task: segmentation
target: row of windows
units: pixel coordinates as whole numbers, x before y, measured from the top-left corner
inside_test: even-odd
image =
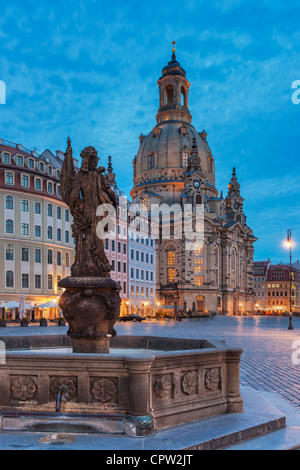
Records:
[[[139,288],[139,286],[133,287],[135,286],[131,286],[131,296],[134,297],[134,296],[139,297],[139,296],[149,298],[149,291],[152,299],[154,296],[154,289],[152,288],[149,289],[148,287],[144,288],[144,287]]]
[[[51,182],[47,182],[46,186],[48,194],[54,194],[55,190],[55,186],[56,188],[56,195],[60,197],[61,195],[61,190],[59,185],[55,185],[55,184]],[[14,174],[15,173],[9,172],[5,172],[5,184],[11,186],[15,185]],[[27,189],[31,188],[30,187],[30,177],[26,175],[21,175],[21,186]],[[34,181],[34,189],[38,191],[42,191],[43,189],[43,180],[35,176]]]
[[[268,284],[268,288],[288,288],[288,284]]]
[[[116,247],[117,248],[117,252],[121,254],[123,252],[124,255],[128,254],[127,253],[127,247],[126,243],[123,243],[123,250],[121,242],[116,242],[115,240],[111,240],[111,251],[114,252],[116,251]],[[109,248],[109,241],[107,238],[105,241],[105,249],[108,250]]]
[[[37,162],[32,158],[27,158],[27,163],[25,158],[21,155],[17,155],[15,158],[15,162],[18,166],[23,167],[27,164],[27,167],[31,169],[38,169],[41,173],[46,173],[50,176],[56,176],[57,179],[60,179],[60,174],[61,174],[60,170],[57,169],[55,170],[52,165],[47,164],[43,162]],[[11,164],[11,156],[8,152],[3,152],[2,155],[2,162],[6,164]]]
[[[8,234],[14,234],[14,221],[10,219],[7,219],[5,223],[5,233]],[[21,223],[21,236],[30,236],[30,225],[26,223]],[[42,237],[42,227],[39,225],[35,225],[34,228],[34,235],[37,239]],[[49,240],[53,240],[53,228],[52,226],[48,226],[47,231],[47,239]],[[66,230],[64,235],[64,239],[65,243],[69,244],[70,242],[70,231]],[[57,235],[57,241],[61,242],[62,240],[62,230],[58,227],[56,237]]]
[[[5,199],[5,206],[7,210],[14,210],[14,197],[10,195],[7,195]],[[26,200],[21,200],[21,211],[24,212],[30,212],[30,201]],[[42,204],[35,201],[34,206],[34,213],[40,215],[42,214]],[[49,217],[53,217],[53,205],[49,203],[47,206],[47,214]],[[61,207],[57,207],[56,213],[57,219],[61,220],[62,218],[62,209]],[[70,221],[70,213],[68,209],[66,209],[65,212],[65,221],[68,222]]]
[[[154,275],[153,271],[147,271],[131,268],[131,279],[142,280],[154,282]]]
[[[15,281],[14,278],[14,272],[12,271],[7,271],[6,274],[6,288],[14,288]],[[22,285],[22,289],[29,289],[30,287],[30,275],[26,273],[22,273],[22,279],[21,283]],[[34,278],[34,285],[35,289],[42,289],[42,275],[35,275]],[[48,278],[48,290],[53,290],[53,275],[49,273]],[[57,285],[61,280],[61,276],[57,276]],[[57,290],[60,290],[59,286]]]
[[[11,243],[6,246],[6,261],[14,261],[15,255],[15,247]],[[21,258],[22,262],[29,262],[30,258],[30,249],[26,247],[22,247],[21,254]],[[42,251],[39,249],[34,249],[34,255],[35,263],[42,263]],[[48,264],[52,265],[54,259],[53,254],[53,250],[49,249],[47,253]],[[56,262],[58,266],[62,266],[62,254],[59,250],[56,256]],[[65,255],[64,263],[66,267],[70,267],[70,255],[67,251]]]
[[[130,231],[129,236],[130,241],[133,241],[137,243],[141,243],[143,245],[154,247],[154,240],[149,238],[137,235],[136,233],[131,232]],[[148,228],[146,227],[145,227],[146,229]],[[142,226],[141,228],[143,228]]]
[[[134,260],[148,263],[153,264],[154,262],[154,255],[151,254],[150,257],[148,253],[141,252],[131,249],[131,260]]]
[[[148,169],[151,170],[155,169],[156,167],[156,154],[154,153],[150,153],[148,156]],[[182,166],[183,168],[187,168],[189,163],[190,155],[188,152],[183,152],[182,155]],[[213,174],[213,160],[210,156],[208,159],[208,167],[209,173]]]
[[[268,294],[269,298],[271,296],[275,297],[274,296],[280,297],[279,296],[283,297],[283,294],[287,297],[288,296],[288,292],[286,291],[283,293],[283,291],[280,291],[280,294],[278,290],[277,292],[273,291],[272,294],[269,290]]]
[[[122,264],[121,262],[117,262],[117,271],[118,273],[122,273]],[[111,261],[112,271],[115,272],[116,270],[116,264],[115,260],[113,260]],[[125,263],[123,263],[123,273],[126,274],[127,272],[127,264]]]

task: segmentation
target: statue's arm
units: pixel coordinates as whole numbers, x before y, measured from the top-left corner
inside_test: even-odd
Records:
[[[110,203],[117,209],[118,205],[118,201],[117,197],[115,193],[109,186],[103,174],[99,175],[99,182],[98,186],[100,199],[106,203]]]

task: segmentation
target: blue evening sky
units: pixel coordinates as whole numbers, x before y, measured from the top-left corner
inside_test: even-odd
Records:
[[[281,246],[289,227],[298,243],[294,251],[295,260],[300,258],[299,194],[300,106],[292,103],[292,82],[300,79],[300,1],[213,0],[159,1],[116,0],[109,2],[102,0],[41,0],[6,0],[1,3],[0,30],[0,79],[5,81],[7,88],[7,105],[0,105],[0,137],[39,151],[64,149],[70,135],[76,157],[87,144],[97,147],[103,165],[107,165],[107,156],[111,153],[120,188],[129,194],[132,184],[132,161],[138,149],[140,133],[148,134],[154,126],[158,103],[158,81],[163,67],[171,59],[171,41],[177,40],[177,58],[187,72],[187,78],[191,82],[190,103],[194,126],[200,131],[206,129],[216,165],[217,187],[225,192],[232,173],[232,166],[236,166],[249,223],[259,240],[256,244],[255,260],[270,258],[274,261],[288,262],[288,251]]]

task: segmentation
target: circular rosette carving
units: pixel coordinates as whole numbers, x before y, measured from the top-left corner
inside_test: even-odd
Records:
[[[116,400],[117,390],[117,389],[113,381],[108,379],[100,379],[95,381],[91,390],[94,399],[102,403],[108,403],[112,402]]]
[[[220,381],[219,371],[215,369],[213,369],[208,371],[207,370],[205,377],[205,384],[207,389],[213,391],[214,391],[218,390]]]
[[[26,401],[32,399],[37,389],[37,388],[33,379],[29,377],[19,377],[15,379],[14,379],[12,383],[11,389],[12,391],[13,397],[21,401]]]
[[[181,384],[182,391],[186,394],[189,395],[195,394],[197,391],[197,386],[198,382],[196,374],[192,373],[189,372],[182,377]]]
[[[172,388],[172,384],[171,379],[169,375],[165,375],[157,377],[154,386],[154,392],[157,398],[164,398],[170,395]]]
[[[76,392],[77,392],[75,383],[73,380],[66,378],[65,379],[64,377],[53,380],[51,387],[51,391],[55,398],[56,398],[57,394],[62,390],[64,391],[64,399],[68,401],[69,401],[73,400],[76,396]]]

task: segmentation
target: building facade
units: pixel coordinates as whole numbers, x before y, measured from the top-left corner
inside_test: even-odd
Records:
[[[267,308],[266,297],[266,292],[268,271],[272,261],[268,260],[266,261],[259,261],[253,263],[254,284],[255,300],[255,309],[258,313],[258,311],[263,311]]]
[[[300,311],[300,271],[294,268],[290,269],[290,265],[281,264],[275,265],[271,265],[268,271],[266,287],[266,308],[265,312],[268,314],[286,314],[290,312],[299,315]]]
[[[0,302],[18,301],[22,292],[25,296],[25,303],[32,306],[41,304],[58,298],[61,294],[58,285],[59,280],[70,275],[70,267],[73,262],[74,252],[71,225],[71,218],[69,210],[62,200],[60,194],[60,172],[62,165],[63,153],[58,151],[55,157],[49,150],[40,155],[15,144],[0,139],[0,217],[3,222],[0,226],[0,261],[2,269],[0,275]]]
[[[129,294],[130,312],[144,316],[155,316],[155,290],[156,286],[155,279],[155,258],[156,254],[155,247],[155,240],[150,237],[146,226],[137,232],[133,228],[129,230],[129,239],[128,243],[129,255]]]
[[[243,207],[244,200],[241,195],[235,169],[229,184],[227,197],[220,195],[215,185],[215,161],[208,143],[206,131],[198,132],[192,124],[192,117],[189,110],[189,84],[185,72],[176,59],[174,49],[172,59],[164,69],[158,82],[159,92],[159,107],[154,128],[149,134],[140,136],[140,147],[133,162],[134,174],[134,186],[131,192],[132,202],[142,204],[149,209],[150,217],[153,206],[165,204],[169,207],[176,205],[184,209],[185,205],[193,206],[193,231],[203,230],[204,245],[196,250],[187,250],[185,236],[178,237],[174,216],[170,217],[170,235],[167,239],[160,234],[156,242],[156,293],[158,301],[172,305],[176,299],[179,306],[195,310],[199,313],[207,312],[212,313],[235,314],[254,311],[255,299],[253,287],[253,245],[256,240],[251,229],[247,225]],[[196,212],[197,206],[202,206],[204,213],[202,228],[197,227]]]
[[[116,216],[116,223],[112,233],[106,240],[105,246],[107,255],[112,267],[111,277],[119,283],[122,289],[121,294],[122,301],[121,308],[121,316],[128,313],[142,315],[155,315],[155,242],[149,235],[149,226],[146,221],[142,221],[137,228],[135,223],[136,219],[131,213],[130,203],[122,191],[119,190],[116,180],[116,176],[113,170],[111,156],[109,160],[106,176],[107,181],[117,196],[119,205]]]

